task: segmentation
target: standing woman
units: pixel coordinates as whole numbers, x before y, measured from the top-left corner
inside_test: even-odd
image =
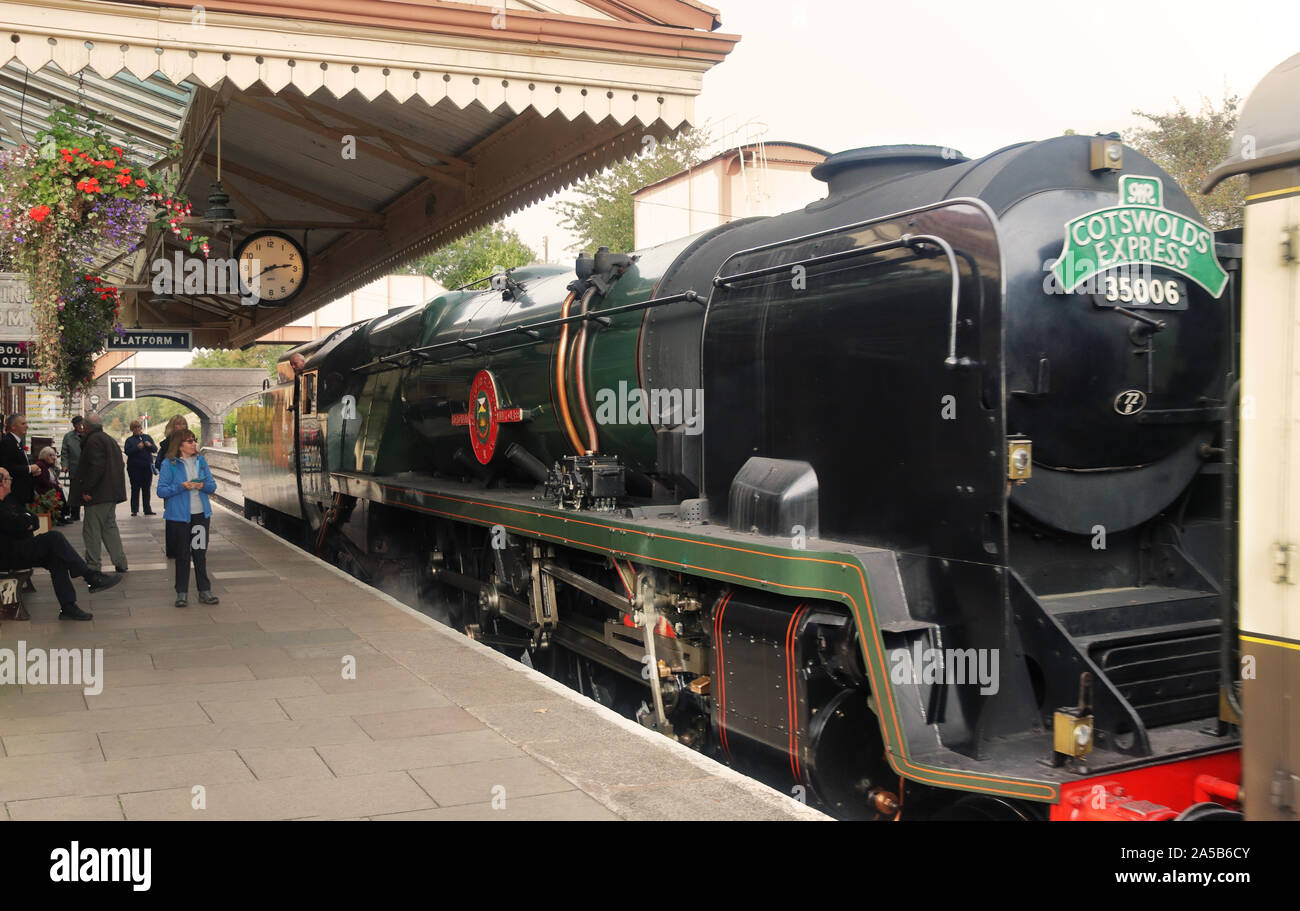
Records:
[[[188,423],[182,415],[175,415],[167,422],[164,433],[164,442],[156,458],[155,467],[161,481],[161,469],[172,451],[172,440],[178,434],[182,434],[188,430]],[[166,557],[170,559],[176,558],[176,554],[172,546],[172,540],[170,536],[166,536],[164,549]],[[160,488],[158,492],[161,498],[163,495]]]
[[[159,448],[150,435],[143,433],[142,421],[135,420],[130,423],[131,435],[127,439],[123,448],[127,458],[127,471],[131,487],[131,516],[136,517],[142,497],[144,515],[153,516],[150,491],[154,472],[154,455]]]
[[[209,523],[211,512],[208,494],[215,492],[216,484],[204,457],[198,453],[198,444],[194,434],[187,430],[171,435],[159,478],[158,493],[165,501],[166,536],[169,550],[176,555],[175,587],[177,594],[176,607],[187,607],[190,562],[192,558],[200,603],[217,604],[220,600],[210,592],[211,586],[206,570],[206,555],[209,539]]]
[[[155,468],[160,471],[164,462],[168,457],[171,447],[172,438],[176,433],[188,430],[188,423],[183,415],[175,415],[166,423],[164,434],[164,441],[161,449],[158,453],[155,464]]]

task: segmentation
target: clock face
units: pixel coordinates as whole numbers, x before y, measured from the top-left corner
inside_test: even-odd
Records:
[[[237,255],[241,285],[249,290],[263,303],[282,304],[300,292],[307,278],[307,262],[302,248],[288,236],[275,232],[262,232],[250,236],[239,246]]]

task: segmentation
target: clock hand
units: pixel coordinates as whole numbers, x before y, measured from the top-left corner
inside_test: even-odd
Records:
[[[287,267],[287,264],[278,264],[267,267],[260,272],[254,278],[260,278],[260,276],[272,270],[279,268],[283,268]]]

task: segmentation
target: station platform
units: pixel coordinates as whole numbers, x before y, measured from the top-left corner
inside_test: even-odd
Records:
[[[220,605],[200,606],[191,583],[190,607],[174,608],[173,567],[163,554],[163,517],[132,517],[123,503],[116,514],[130,568],[120,586],[94,596],[76,579],[80,607],[94,613],[92,622],[60,621],[48,572],[38,568],[33,576],[38,592],[24,596],[32,620],[0,622],[0,649],[103,649],[100,694],[87,696],[84,684],[0,685],[0,820],[321,819],[438,820],[827,820],[821,813],[622,717],[309,555],[230,511],[214,506],[208,566]],[[81,522],[58,529],[81,551]]]

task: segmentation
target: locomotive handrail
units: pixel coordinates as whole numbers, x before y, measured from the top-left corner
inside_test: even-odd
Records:
[[[738,281],[774,274],[787,272],[797,267],[828,263],[860,255],[868,255],[906,247],[912,250],[928,244],[939,247],[947,256],[952,277],[951,290],[951,311],[948,355],[944,362],[947,367],[970,366],[970,359],[956,357],[956,342],[959,307],[959,268],[955,251],[945,239],[936,235],[926,234],[915,235],[905,234],[897,239],[779,264],[725,276],[716,275],[713,281],[715,287],[724,288]],[[732,255],[724,264],[737,256],[779,246],[788,246],[789,242],[751,248]],[[835,231],[842,231],[854,226],[846,226]]]
[[[677,294],[575,315],[530,323],[481,333],[477,335],[410,349],[381,357],[354,368],[351,372],[358,372],[376,367],[394,368],[402,365],[396,362],[415,357],[427,361],[434,360],[428,356],[431,352],[449,348],[467,348],[474,353],[478,351],[478,341],[518,334],[526,335],[533,342],[541,339],[540,329],[550,328],[578,322],[595,322],[607,327],[610,323],[608,316],[686,301],[695,302],[702,306],[708,301],[692,289]]]

